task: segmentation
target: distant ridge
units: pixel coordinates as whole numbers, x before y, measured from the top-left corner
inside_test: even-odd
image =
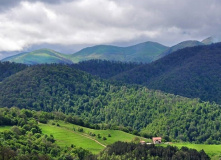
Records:
[[[182,49],[188,47],[192,47],[201,45],[205,45],[205,44],[195,40],[187,40],[189,41],[184,41],[177,44],[169,48],[159,56],[162,57],[163,57],[167,55],[180,49]]]
[[[204,101],[213,101],[217,103],[221,104],[221,78],[221,43],[217,43],[215,44],[200,46],[191,47],[179,50],[168,55],[150,64],[146,64],[120,74],[114,77],[114,79],[123,81],[129,83],[133,83],[145,85],[149,88],[154,89],[161,90],[170,93],[192,98],[199,98]]]
[[[70,64],[73,62],[67,59],[68,56],[52,50],[50,49],[40,49],[38,50],[34,50],[36,51],[22,53],[9,57],[6,58],[1,61],[6,61],[20,63],[29,64],[31,65],[36,64],[40,64],[49,63],[47,64],[56,63],[63,63]]]
[[[19,54],[3,59],[2,61],[7,61],[19,63],[29,64],[60,63],[78,63],[78,62],[87,60],[96,59],[115,61],[130,62],[138,62],[149,63],[157,59],[158,56],[165,51],[165,50],[169,48],[165,46],[155,42],[146,42],[127,47],[122,47],[107,45],[99,45],[91,47],[88,47],[81,50],[80,51],[70,55],[62,54],[52,50],[48,49],[42,49],[30,52],[23,53]]]
[[[127,47],[120,47],[108,45],[96,45],[98,46],[88,47],[83,49],[78,52],[71,55],[71,59],[73,62],[77,62],[85,60],[96,59],[110,60],[126,62],[138,62],[149,63],[155,60],[159,55],[165,51],[168,47],[165,46],[161,44],[154,42],[146,42]]]
[[[221,42],[221,36],[215,35],[216,36],[211,36],[201,41],[203,44],[209,45],[209,44]]]
[[[50,49],[41,49],[30,52],[25,52],[6,58],[0,61],[7,61],[26,64],[32,65],[35,64],[65,63],[66,64],[76,63],[89,60],[96,59],[112,61],[130,62],[143,63],[150,63],[176,51],[187,47],[191,47],[210,44],[220,42],[221,38],[218,36],[212,36],[207,38],[202,41],[190,40],[181,42],[171,47],[168,47],[156,42],[149,41],[126,47],[122,47],[110,45],[98,45],[90,47],[87,47],[75,53],[71,54],[63,54]]]

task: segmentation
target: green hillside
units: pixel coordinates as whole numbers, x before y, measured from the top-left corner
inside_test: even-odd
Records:
[[[161,58],[171,53],[179,50],[184,48],[197,46],[204,45],[204,43],[197,41],[190,40],[188,41],[184,41],[173,46],[164,51],[162,54],[160,54],[159,58]]]
[[[19,63],[30,64],[30,65],[37,64],[43,64],[48,63],[46,64],[57,63],[63,63],[68,64],[75,63],[88,60],[95,59],[110,60],[126,62],[141,62],[148,63],[154,61],[161,53],[165,51],[168,47],[167,47],[155,42],[144,42],[146,43],[141,43],[133,46],[125,47],[121,47],[106,45],[100,45],[92,47],[85,48],[80,51],[75,53],[71,55],[62,54],[52,50],[48,49],[41,49],[30,52],[22,53],[9,57],[6,58],[0,61],[7,61]]]
[[[79,52],[75,53],[71,56],[71,60],[76,63],[76,62],[88,60],[93,59],[97,59],[110,60],[126,62],[139,62],[148,63],[154,61],[161,53],[165,51],[168,47],[167,47],[155,42],[146,42],[144,43],[138,44],[133,46],[125,47],[121,47],[104,45],[100,45],[83,49]]]
[[[46,64],[55,63],[62,63],[71,64],[72,62],[67,58],[68,56],[49,49],[40,49],[32,52],[24,53],[23,53],[6,58],[1,61],[7,61],[19,63],[28,64],[32,65],[35,64],[41,64],[48,63]]]
[[[13,146],[13,150],[14,149],[24,148],[20,145],[25,145],[24,138],[30,139],[28,138],[32,137],[33,141],[32,143],[26,144],[36,151],[43,146],[57,147],[55,145],[59,146],[62,150],[66,148],[82,148],[91,152],[97,154],[104,149],[108,145],[112,144],[118,141],[130,142],[135,139],[145,140],[150,142],[151,140],[140,137],[124,132],[120,130],[106,129],[105,128],[101,129],[97,126],[95,127],[98,129],[94,129],[93,125],[83,121],[81,121],[81,125],[76,125],[80,120],[79,118],[64,114],[60,112],[53,112],[49,113],[40,111],[29,110],[25,109],[20,110],[20,109],[14,107],[12,108],[0,108],[1,113],[0,120],[0,137],[1,139],[0,144],[4,143],[5,146]],[[54,145],[48,143],[42,144],[42,142],[39,146],[40,137],[45,137],[47,141],[51,141]],[[86,125],[91,128],[83,127],[83,126]],[[27,150],[30,148],[25,148],[21,150]],[[11,142],[12,137],[15,139]],[[72,122],[69,118],[73,118]],[[43,149],[43,151],[47,151]],[[70,121],[71,123],[67,122]]]
[[[118,141],[123,141],[130,142],[137,136],[118,130],[109,130],[111,129],[105,130],[100,130],[92,129],[68,123],[67,123],[63,121],[54,122],[59,124],[59,126],[53,125],[54,121],[50,121],[50,123],[46,124],[41,124],[39,125],[42,130],[42,133],[48,135],[52,134],[56,140],[56,142],[58,145],[63,147],[67,146],[71,146],[73,144],[78,147],[81,147],[90,151],[97,154],[98,153],[103,150],[106,146],[114,143]],[[83,129],[82,133],[78,131],[79,128]],[[150,139],[146,139],[146,141],[151,141]],[[104,141],[103,137],[107,138]],[[98,138],[98,135],[100,135],[100,138]],[[91,135],[93,132],[94,136]],[[143,138],[139,137],[141,138],[139,139],[145,139]]]
[[[213,43],[217,43],[221,42],[221,37],[217,35],[213,35],[215,36],[211,36],[201,41],[202,43],[208,45]]]
[[[0,86],[0,106],[5,107],[11,107],[16,106],[20,108],[25,108],[48,111],[58,111],[77,116],[93,124],[100,124],[102,123],[110,128],[115,128],[115,126],[122,126],[124,131],[131,132],[134,130],[135,135],[141,130],[144,137],[160,136],[183,141],[201,143],[216,144],[221,142],[219,131],[220,127],[221,115],[220,106],[213,103],[201,102],[197,99],[190,99],[147,89],[147,88],[135,85],[133,86],[121,84],[112,84],[94,77],[84,72],[77,70],[70,66],[53,64],[54,65],[41,65],[29,67],[26,69],[3,80]]]
[[[115,79],[130,83],[133,83],[145,85],[149,88],[162,90],[166,92],[193,98],[199,98],[204,101],[208,101],[215,102],[221,104],[221,99],[220,101],[221,93],[221,63],[220,65],[221,57],[221,43],[214,44],[205,46],[200,46],[189,48],[183,49],[175,52],[151,64],[143,65],[115,77]]]
[[[18,72],[23,70],[28,67],[27,65],[15,63],[5,62],[0,62],[0,82],[4,79]]]
[[[110,78],[118,74],[132,69],[142,64],[139,63],[129,62],[111,61],[95,59],[93,60],[84,61],[74,64],[70,65],[75,68],[100,77],[106,79]]]

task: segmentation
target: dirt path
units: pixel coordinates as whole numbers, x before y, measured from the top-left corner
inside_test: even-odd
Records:
[[[62,127],[65,129],[79,135],[92,140],[100,145],[104,147],[105,147],[107,146],[101,143],[95,139],[91,137],[86,134],[81,134],[75,131],[73,131],[65,127]]]
[[[92,140],[104,147],[105,147],[107,146],[101,143],[95,139],[94,139],[86,134],[83,134],[81,135]],[[78,134],[78,133],[77,132],[77,134]]]

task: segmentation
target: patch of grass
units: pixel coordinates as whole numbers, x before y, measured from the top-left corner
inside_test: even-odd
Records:
[[[64,122],[65,121],[49,121],[49,123],[47,124],[39,124],[39,125],[42,130],[43,134],[48,134],[48,135],[52,134],[57,141],[56,142],[58,145],[63,146],[71,146],[71,143],[72,144],[78,147],[83,147],[81,148],[87,149],[93,153],[97,154],[98,153],[102,150],[104,149],[104,146],[112,144],[117,141],[124,141],[129,142],[133,140],[137,136],[117,130],[97,130],[79,126]],[[148,141],[149,143],[150,139],[146,139],[139,137],[142,140]],[[59,123],[59,126],[55,125]],[[93,137],[92,134],[96,134]],[[98,139],[98,134],[100,135],[99,137]],[[99,144],[99,143],[103,144],[101,145]]]
[[[182,143],[174,143],[171,145],[176,146],[179,148],[180,148],[184,146],[186,147],[195,149],[199,151],[202,150],[204,150],[206,154],[207,153],[212,159],[212,160],[219,159],[221,156],[221,145],[214,145],[202,144],[198,144]]]
[[[2,132],[6,130],[9,130],[13,127],[11,126],[0,126],[0,132]]]
[[[121,141],[128,142],[132,141],[135,137],[137,137],[139,136],[134,135],[118,130],[97,130],[84,127],[83,127],[76,125],[68,123],[66,123],[63,121],[59,121],[58,123],[62,126],[68,129],[73,130],[74,127],[77,132],[78,127],[79,128],[83,128],[85,134],[93,133],[97,136],[92,137],[94,138],[103,144],[108,145],[115,143],[113,142]],[[141,137],[139,137],[141,140],[145,140],[147,142],[151,142],[151,140],[150,139],[146,139]],[[101,138],[98,138],[97,134],[100,134]],[[105,140],[103,140],[103,136],[104,137],[108,138]],[[111,137],[108,137],[109,133]]]
[[[82,148],[90,150],[93,153],[98,153],[105,148],[92,140],[87,138],[72,131],[73,130],[65,129],[64,127],[60,127],[52,125],[46,124],[39,124],[39,125],[42,130],[43,134],[47,134],[48,135],[52,134],[56,140],[56,142],[58,145],[63,147],[66,146],[70,147],[72,144],[78,147],[82,147]]]

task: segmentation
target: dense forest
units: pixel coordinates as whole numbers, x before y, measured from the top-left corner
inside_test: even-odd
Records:
[[[199,98],[204,101],[208,101],[215,102],[221,104],[221,78],[221,43],[211,45],[191,47],[176,51],[150,64],[146,64],[120,74],[114,77],[113,79],[118,80],[129,83],[136,84],[141,84],[146,86],[151,89],[156,89],[182,96],[193,98]]]
[[[63,120],[75,124],[84,124],[82,125],[89,124],[84,122],[79,118],[66,115],[60,112],[49,112],[37,111],[25,109],[20,109],[14,107],[10,108],[0,108],[0,125],[8,125],[13,126],[10,130],[6,130],[0,133],[0,159],[9,160],[9,159],[24,160],[33,160],[37,159],[46,160],[52,159],[65,160],[98,160],[121,159],[150,159],[152,158],[161,160],[166,159],[197,159],[206,160],[210,158],[202,151],[199,152],[193,149],[189,149],[185,147],[179,149],[175,147],[170,146],[164,147],[152,145],[142,145],[135,141],[132,143],[121,142],[117,142],[111,145],[104,149],[101,153],[97,155],[93,155],[87,150],[77,147],[73,143],[71,146],[61,147],[56,144],[53,135],[48,135],[42,134],[41,128],[38,125],[39,122],[45,123],[49,120]]]
[[[0,133],[0,159],[5,160],[37,160],[35,159],[46,160],[56,159],[60,160],[87,159],[89,160],[92,155],[90,152],[82,148],[74,147],[74,145],[65,147],[61,147],[56,144],[53,135],[44,135],[38,125],[39,121],[46,123],[48,119],[54,119],[59,120],[64,118],[67,122],[68,117],[61,113],[49,113],[40,111],[38,112],[25,109],[20,110],[14,107],[10,109],[6,108],[0,108],[0,125],[9,125],[13,126],[10,130],[6,130]],[[74,123],[78,123],[80,119],[76,118]]]
[[[140,65],[141,65],[141,63],[129,62],[112,61],[102,60],[90,60],[86,61],[83,61],[76,64],[74,64],[70,65],[77,69],[79,69],[83,71],[87,72],[93,75],[99,76],[99,77],[107,79],[112,77],[118,74],[132,69]]]
[[[176,148],[178,147],[169,146],[165,147],[152,145],[146,145],[131,143],[121,142],[117,142],[109,146],[102,152],[100,154],[98,157],[99,160],[113,160],[111,159],[118,160],[147,160],[151,159],[158,160],[185,160],[189,159],[194,160],[209,160],[210,158],[206,155],[204,151],[202,149],[199,153],[197,150],[193,149],[189,149],[185,147],[183,147],[180,149]]]
[[[0,82],[5,78],[10,76],[20,71],[25,69],[26,67],[27,69],[27,65],[23,64],[14,63],[6,62],[1,62],[0,60]]]
[[[220,106],[214,103],[201,102],[197,99],[190,99],[165,93],[158,91],[153,91],[141,86],[133,85],[112,84],[109,82],[105,81],[67,65],[60,65],[55,64],[51,65],[39,65],[29,67],[22,71],[3,80],[0,86],[0,106],[5,107],[11,107],[15,106],[21,108],[25,108],[46,111],[57,111],[81,117],[85,121],[94,124],[104,123],[110,128],[114,128],[114,126],[123,126],[129,130],[136,130],[141,131],[141,134],[146,137],[161,136],[171,140],[176,140],[189,141],[197,143],[204,143],[213,144],[221,143],[220,127],[221,115]]]

